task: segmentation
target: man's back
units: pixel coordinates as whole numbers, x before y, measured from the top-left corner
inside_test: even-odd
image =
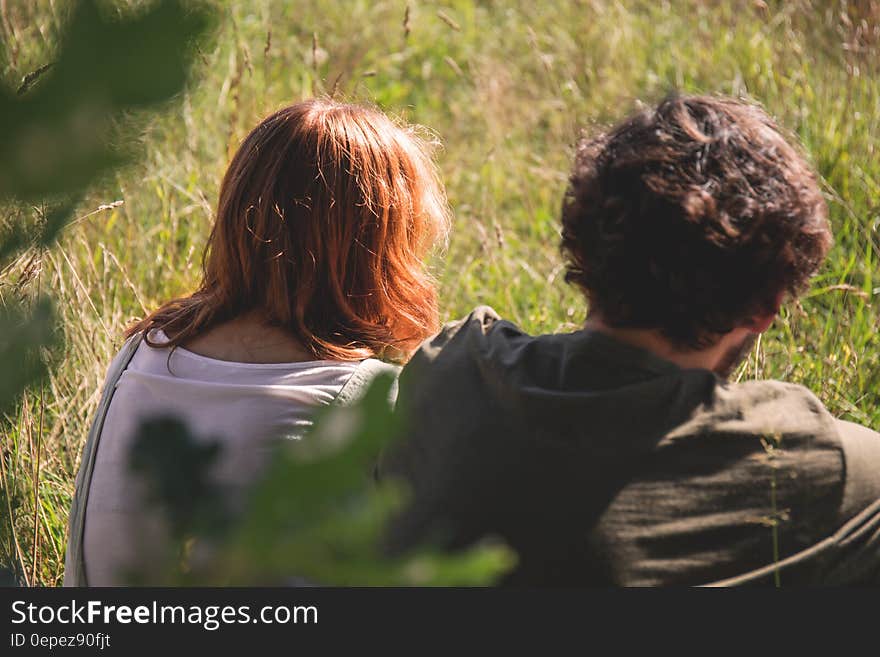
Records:
[[[392,547],[402,548],[432,537],[453,548],[487,536],[500,536],[519,553],[519,564],[506,583],[514,585],[688,585],[712,583],[753,573],[745,582],[795,584],[880,582],[880,434],[835,420],[809,391],[799,386],[771,381],[727,384],[706,369],[686,369],[593,331],[531,338],[486,309],[480,309],[421,349],[402,375],[399,407],[410,423],[407,438],[383,463],[382,474],[402,475],[413,487],[412,503],[393,528]]]

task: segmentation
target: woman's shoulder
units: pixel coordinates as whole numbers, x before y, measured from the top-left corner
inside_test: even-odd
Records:
[[[121,347],[112,360],[108,368],[106,378],[106,382],[115,381],[128,366],[138,350],[143,340],[143,333],[139,332],[127,337]]]
[[[393,406],[397,397],[397,380],[401,371],[401,366],[385,362],[375,358],[369,358],[360,362],[352,374],[343,386],[334,401],[334,405],[349,405],[362,398],[372,383],[381,376],[391,377],[393,381],[389,394],[389,401]]]

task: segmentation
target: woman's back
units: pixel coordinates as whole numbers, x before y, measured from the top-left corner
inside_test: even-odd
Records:
[[[247,486],[256,479],[274,441],[281,437],[300,437],[309,429],[315,408],[330,404],[359,366],[360,362],[320,360],[285,363],[247,363],[213,359],[182,348],[154,348],[142,342],[117,384],[102,430],[86,510],[83,556],[90,585],[119,585],[121,573],[127,570],[142,571],[163,543],[164,530],[159,516],[146,505],[141,482],[131,474],[129,462],[132,444],[141,421],[169,415],[182,420],[198,439],[220,443],[220,457],[209,475],[232,499],[240,501]],[[157,333],[155,342],[165,342],[165,336]]]

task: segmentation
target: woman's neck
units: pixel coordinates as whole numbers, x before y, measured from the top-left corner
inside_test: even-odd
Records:
[[[218,360],[259,364],[270,363],[303,362],[316,359],[304,346],[286,330],[269,324],[257,313],[251,312],[220,324],[205,331],[180,346],[197,354]]]

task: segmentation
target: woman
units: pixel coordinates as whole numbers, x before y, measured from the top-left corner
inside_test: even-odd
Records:
[[[311,100],[282,109],[264,120],[246,137],[228,168],[221,187],[216,220],[207,245],[202,283],[193,294],[169,301],[127,330],[128,341],[109,369],[104,395],[84,452],[72,508],[65,585],[111,585],[123,583],[122,572],[143,571],[151,543],[161,542],[161,525],[143,509],[143,495],[127,467],[132,440],[142,420],[169,415],[181,418],[195,435],[220,440],[222,457],[213,474],[218,484],[239,492],[254,479],[265,459],[271,439],[281,435],[298,437],[308,428],[315,407],[350,400],[388,360],[400,361],[437,328],[436,287],[424,260],[448,228],[449,216],[444,191],[423,142],[407,127],[398,126],[378,110],[326,100]]]

